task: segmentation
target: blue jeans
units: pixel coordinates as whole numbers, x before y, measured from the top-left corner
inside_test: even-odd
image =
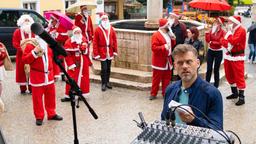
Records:
[[[250,51],[249,56],[249,60],[250,60],[254,61],[255,59],[255,53],[256,55],[255,48],[255,44],[249,44]],[[251,58],[252,58],[252,59],[251,60]]]

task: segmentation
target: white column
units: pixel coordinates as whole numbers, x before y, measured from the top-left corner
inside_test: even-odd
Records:
[[[145,27],[150,28],[154,28],[158,27],[158,20],[163,17],[163,0],[147,0],[147,22],[145,23]]]
[[[251,9],[252,15],[251,13],[251,18],[253,22],[256,22],[256,0],[251,1],[253,2],[253,4]]]

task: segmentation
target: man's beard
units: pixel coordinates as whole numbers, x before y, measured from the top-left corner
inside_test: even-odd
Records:
[[[31,24],[24,24],[21,26],[21,30],[22,30],[26,33],[28,34],[31,33]]]
[[[78,43],[76,44],[81,44],[82,40],[82,34],[78,34],[80,35],[74,35],[71,37],[72,41]]]

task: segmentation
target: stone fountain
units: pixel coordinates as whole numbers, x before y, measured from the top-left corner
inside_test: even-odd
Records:
[[[158,29],[158,20],[163,16],[162,9],[162,0],[161,2],[154,0],[147,0],[147,19],[139,19],[123,20],[112,22],[112,26],[114,27],[117,34],[118,46],[118,57],[112,62],[111,82],[115,85],[123,87],[143,90],[147,90],[151,88],[151,79],[152,75],[151,62],[151,37],[154,32]],[[188,27],[192,26],[196,26],[200,29],[202,38],[204,36],[204,32],[202,31],[205,26],[201,23],[194,21],[183,21]],[[96,81],[100,79],[100,64],[94,61],[94,66],[93,71],[94,75],[92,79]]]

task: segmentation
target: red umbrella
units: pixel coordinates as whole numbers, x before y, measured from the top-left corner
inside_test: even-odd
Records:
[[[48,11],[50,12],[46,12],[45,11],[44,16],[47,20],[51,20],[50,19],[52,15],[58,19],[60,24],[68,30],[72,30],[73,25],[74,25],[72,20],[67,16],[66,15],[61,13],[57,11]]]
[[[189,1],[189,6],[193,7],[194,8],[198,8],[204,10],[220,11],[230,10],[231,8],[231,6],[225,1],[227,0],[194,0],[190,2]]]

